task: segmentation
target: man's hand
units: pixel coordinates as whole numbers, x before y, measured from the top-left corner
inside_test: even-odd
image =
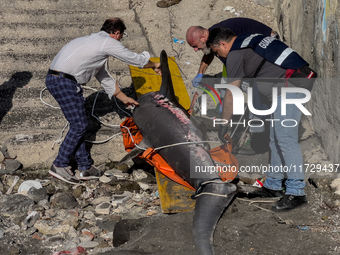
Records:
[[[154,66],[153,70],[160,75],[162,75],[161,70],[161,64],[159,63],[155,63],[155,68]]]
[[[196,87],[198,86],[201,81],[203,77],[203,74],[199,73],[198,73],[194,79],[192,81],[193,86]]]
[[[145,66],[144,64],[143,69],[147,68],[151,68],[157,73],[160,75],[161,75],[161,65],[160,63],[156,63],[149,60],[149,61]]]
[[[118,82],[116,82],[116,92],[112,95],[114,96],[125,104],[125,105],[130,106],[137,106],[140,104],[137,101],[132,98],[129,97],[124,94],[120,89],[118,85]]]
[[[126,97],[123,98],[123,100],[121,100],[126,106],[130,106],[135,107],[133,106],[138,106],[139,104],[137,101],[132,98],[126,96]]]
[[[224,138],[227,133],[228,127],[227,125],[220,125],[219,131],[218,132],[218,136],[222,143],[226,143],[227,142],[225,138]]]

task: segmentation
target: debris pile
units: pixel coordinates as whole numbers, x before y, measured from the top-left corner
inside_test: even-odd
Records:
[[[77,185],[70,185],[52,177],[47,174],[48,170],[44,173],[38,172],[34,180],[26,178],[32,177],[32,173],[20,176],[3,174],[1,178],[0,192],[4,195],[0,196],[0,239],[10,238],[16,244],[21,253],[25,249],[26,254],[34,254],[27,245],[23,248],[25,242],[30,243],[34,238],[41,241],[40,247],[44,247],[46,254],[63,254],[62,251],[76,252],[86,250],[83,254],[96,254],[114,249],[113,244],[113,234],[116,223],[126,219],[140,219],[161,213],[159,196],[157,189],[156,178],[150,173],[141,169],[137,169],[128,174],[129,169],[127,165],[121,170],[106,166],[105,174],[100,179],[83,182]],[[45,254],[41,249],[36,254]],[[20,254],[9,251],[5,254]]]

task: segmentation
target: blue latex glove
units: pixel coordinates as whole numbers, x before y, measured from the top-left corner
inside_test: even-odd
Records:
[[[198,86],[201,81],[203,77],[203,74],[198,73],[194,79],[192,81],[193,86],[196,87]]]
[[[219,114],[221,114],[223,110],[223,101],[222,103],[219,107]],[[222,100],[223,100],[223,99],[222,98]]]

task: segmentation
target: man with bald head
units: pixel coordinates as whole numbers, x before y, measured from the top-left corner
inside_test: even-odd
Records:
[[[230,18],[214,25],[208,29],[204,28],[200,26],[192,26],[187,30],[186,39],[187,43],[196,51],[203,51],[204,55],[201,61],[198,73],[192,81],[193,86],[197,87],[199,83],[202,79],[203,75],[208,67],[211,63],[214,57],[214,53],[209,51],[211,50],[206,46],[206,42],[209,36],[209,32],[214,28],[219,27],[228,28],[234,32],[237,36],[243,33],[254,34],[262,34],[268,36],[274,36],[278,37],[277,33],[272,29],[268,26],[262,23],[252,19],[246,18]],[[225,64],[225,58],[219,57],[219,58]]]
[[[149,61],[150,54],[145,51],[139,54],[132,52],[120,43],[126,28],[123,22],[120,18],[112,18],[105,21],[100,32],[74,39],[65,45],[54,58],[50,66],[45,82],[47,88],[58,103],[65,117],[69,123],[69,130],[59,149],[59,153],[53,163],[49,172],[54,177],[71,184],[77,184],[81,180],[87,180],[101,177],[102,172],[93,165],[93,161],[90,155],[85,148],[85,143],[84,136],[87,126],[85,107],[85,100],[83,96],[83,88],[80,86],[87,83],[94,77],[100,82],[109,98],[116,97],[126,105],[138,105],[137,101],[125,95],[108,71],[107,64],[108,58],[111,56],[128,64],[136,66],[140,68],[151,68],[160,73],[160,64]],[[73,155],[77,163],[80,173],[79,180],[70,169],[70,160]]]

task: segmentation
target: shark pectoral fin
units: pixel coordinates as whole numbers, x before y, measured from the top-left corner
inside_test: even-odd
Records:
[[[143,140],[138,144],[138,148],[137,146],[134,148],[118,162],[118,165],[125,163],[125,162],[134,158],[142,153],[148,148],[150,147],[148,140],[147,141],[144,137]]]
[[[134,158],[143,152],[144,150],[136,147],[133,149],[118,162],[118,165],[125,163],[125,162]]]

